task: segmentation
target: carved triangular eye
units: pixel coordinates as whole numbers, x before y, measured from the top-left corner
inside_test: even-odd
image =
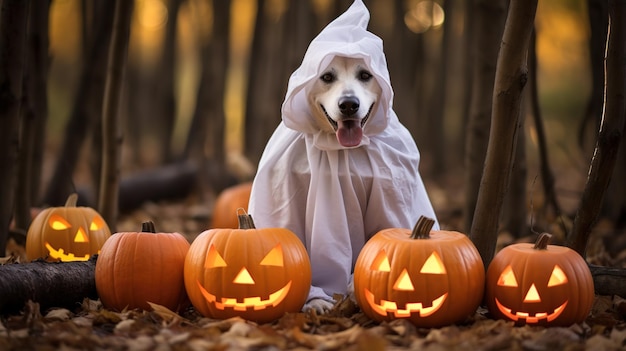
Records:
[[[91,224],[90,225],[89,230],[93,231],[101,229],[104,227],[104,220],[99,216],[95,216]]]
[[[442,261],[437,252],[433,252],[429,257],[421,268],[420,273],[427,274],[446,274],[446,270],[444,265]]]
[[[373,262],[370,268],[371,270],[375,271],[390,272],[391,269],[390,266],[389,260],[384,250],[381,250],[376,257]]]
[[[205,261],[205,268],[227,267],[227,264],[223,258],[217,251],[214,245],[211,245]]]
[[[498,280],[497,285],[500,286],[517,287],[518,285],[516,278],[511,266],[509,264],[504,270],[501,274]]]
[[[82,227],[80,227],[77,232],[74,239],[74,242],[81,242],[86,243],[84,242],[89,242],[89,238],[85,231],[84,231]]]
[[[52,229],[57,230],[64,230],[70,228],[71,228],[71,224],[70,224],[62,217],[58,215],[52,215],[49,220],[49,225]]]
[[[279,243],[266,255],[260,263],[260,265],[273,266],[283,267],[283,252],[281,244]]]
[[[561,268],[557,265],[554,266],[556,267],[554,267],[547,286],[550,287],[564,284],[568,282],[567,276],[565,274]]]

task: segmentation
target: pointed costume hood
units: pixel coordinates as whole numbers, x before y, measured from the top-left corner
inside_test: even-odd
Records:
[[[305,54],[301,66],[290,76],[287,92],[282,108],[282,119],[287,127],[300,132],[315,135],[321,133],[315,123],[308,106],[306,93],[316,78],[317,80],[335,56],[359,58],[363,59],[367,67],[382,88],[381,102],[364,127],[362,145],[368,144],[370,136],[381,133],[386,127],[390,117],[393,113],[392,108],[393,92],[383,48],[383,41],[377,36],[367,30],[370,14],[361,0],[354,2],[348,10],[325,27],[311,42]],[[325,148],[342,148],[340,144],[325,135],[316,135],[318,146]]]

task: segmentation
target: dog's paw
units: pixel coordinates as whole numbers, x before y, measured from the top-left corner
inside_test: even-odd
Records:
[[[328,312],[333,308],[334,304],[335,303],[319,298],[314,298],[309,301],[303,306],[302,311],[307,312],[311,310],[315,310],[318,314],[324,314]]]

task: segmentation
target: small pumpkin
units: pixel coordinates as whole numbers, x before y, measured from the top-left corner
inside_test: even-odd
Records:
[[[435,220],[422,216],[412,230],[397,228],[384,229],[376,234],[365,244],[356,261],[354,271],[354,284],[356,300],[364,313],[371,318],[378,321],[388,321],[396,319],[406,319],[420,327],[438,327],[462,321],[474,313],[482,300],[485,276],[483,263],[478,251],[466,235],[455,231],[431,230]]]
[[[268,322],[279,318],[287,312],[299,312],[307,299],[311,281],[311,270],[308,255],[304,246],[296,235],[288,229],[280,228],[268,228],[256,229],[251,216],[244,213],[238,215],[239,229],[222,228],[203,231],[192,243],[185,261],[185,286],[191,302],[198,311],[205,316],[220,319],[226,319],[236,316],[258,322]]]
[[[175,311],[186,305],[188,300],[185,292],[183,274],[184,260],[190,245],[186,238],[178,233],[156,233],[153,222],[143,222],[141,232],[122,232],[114,234],[104,245],[96,262],[95,275],[96,288],[101,301],[105,307],[121,311],[126,308],[132,309],[137,308],[147,310],[151,309],[149,302],[161,305]]]
[[[251,181],[227,188],[220,193],[216,200],[209,228],[238,228],[238,218],[236,214],[238,209],[241,208],[247,209],[252,185]]]
[[[52,207],[42,210],[33,220],[27,232],[25,252],[28,260],[40,258],[45,258],[49,261],[86,261],[93,255],[98,253],[105,242],[111,235],[110,229],[98,212],[91,207],[76,207],[78,194],[71,194],[63,207]]]
[[[584,259],[575,251],[567,247],[549,244],[552,235],[543,232],[538,238],[535,244],[529,243],[521,243],[510,245],[500,250],[489,265],[486,278],[486,302],[491,315],[497,318],[514,321],[517,325],[557,325],[566,326],[584,321],[591,309],[594,297],[594,285],[591,273]]]

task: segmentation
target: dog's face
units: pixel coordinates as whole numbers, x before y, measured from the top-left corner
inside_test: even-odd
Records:
[[[317,79],[308,94],[308,101],[312,112],[321,130],[336,134],[339,143],[346,148],[360,145],[363,134],[363,128],[379,102],[382,90],[379,84],[367,67],[362,59],[336,56]]]

